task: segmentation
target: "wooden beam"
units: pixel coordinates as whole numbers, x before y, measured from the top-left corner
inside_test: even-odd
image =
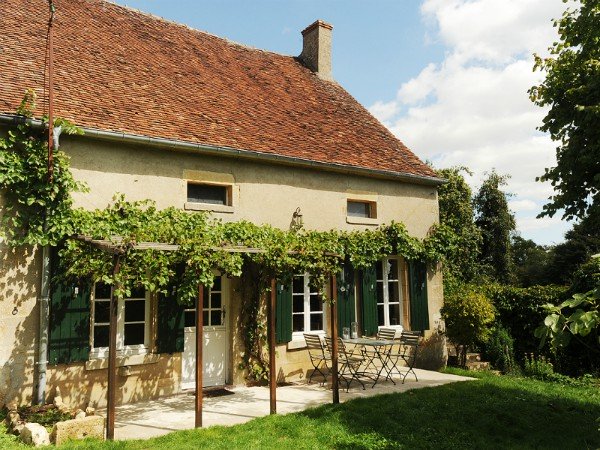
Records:
[[[271,289],[270,298],[267,305],[268,344],[269,352],[269,381],[270,403],[270,414],[276,414],[276,385],[277,379],[275,355],[275,347],[276,343],[275,334],[275,321],[276,299],[276,279],[271,279]]]
[[[198,428],[202,427],[203,387],[203,308],[204,286],[199,282],[198,295],[196,309],[196,370],[195,414],[195,427]]]
[[[337,307],[338,309],[337,300],[337,282],[336,277],[334,274],[331,278],[332,301],[330,310],[331,312],[331,326],[332,348],[332,381],[333,403],[338,405],[339,401],[339,389],[338,366],[338,324]]]
[[[109,310],[109,346],[108,369],[107,404],[107,440],[114,440],[115,406],[116,374],[117,316],[118,318],[118,300],[115,296],[115,291],[118,286],[111,286]],[[119,275],[121,254],[116,253],[113,257],[113,277]]]

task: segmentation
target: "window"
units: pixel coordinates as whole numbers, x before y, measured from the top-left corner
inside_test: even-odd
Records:
[[[145,292],[142,287],[131,292],[131,297],[118,300],[117,309],[117,351],[128,354],[146,353],[148,344],[149,303]],[[103,283],[96,283],[94,287],[92,322],[92,353],[92,357],[104,357],[108,351],[109,339],[110,305],[110,285]]]
[[[203,308],[203,326],[212,327],[223,326],[224,322],[224,317],[225,311],[222,304],[222,276],[215,276],[213,287],[210,289],[204,289]],[[196,327],[195,314],[196,308],[185,308],[185,327]]]
[[[194,203],[200,203],[230,206],[231,204],[231,186],[221,185],[187,183],[187,202]]]
[[[376,203],[374,202],[352,200],[347,200],[347,217],[370,218],[376,218]]]
[[[386,258],[377,262],[376,267],[377,299],[378,325],[388,327],[402,325],[402,295],[400,279],[400,268],[399,259],[395,258]]]
[[[323,302],[318,292],[309,285],[309,275],[304,275],[298,275],[293,277],[292,290],[292,332],[299,336],[305,332],[324,331],[324,323]]]

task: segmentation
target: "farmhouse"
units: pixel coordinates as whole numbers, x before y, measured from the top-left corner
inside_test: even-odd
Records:
[[[288,230],[291,223],[315,230],[352,230],[373,228],[394,221],[404,223],[411,235],[423,239],[438,220],[437,186],[443,181],[334,80],[331,57],[332,26],[318,20],[302,31],[302,51],[297,58],[252,48],[102,0],[57,0],[54,26],[55,116],[69,119],[84,130],[83,136],[61,136],[60,148],[70,156],[74,176],[89,185],[89,192],[75,194],[75,206],[91,209],[106,207],[117,191],[130,200],[152,199],[159,208],[178,207],[191,213],[206,211],[225,222],[244,220]],[[194,386],[194,309],[177,305],[168,295],[155,295],[140,290],[119,302],[117,401],[125,403],[177,393]],[[75,406],[105,405],[108,334],[107,312],[108,288],[99,282],[85,288],[54,286],[51,291],[46,395],[59,387],[65,401]],[[382,326],[424,331],[427,339],[441,325],[442,285],[439,267],[410,262],[392,254],[368,270],[355,270],[347,264],[338,282],[340,328],[357,321],[361,334],[372,335]],[[0,243],[0,403],[29,402],[35,394],[39,376],[40,314],[41,250],[37,248],[10,248]],[[46,0],[6,0],[0,18],[0,134],[14,125],[14,113],[28,87],[38,92],[37,119],[48,111],[43,99],[47,88],[45,45],[48,23]],[[240,321],[243,278],[229,278],[215,272],[215,282],[204,301],[204,381],[207,386],[244,383],[247,372],[239,366],[244,349]],[[330,316],[305,274],[296,274],[291,285],[278,287],[278,334],[277,363],[281,380],[303,380],[311,368],[302,333],[327,333]],[[444,360],[442,345],[435,357]]]

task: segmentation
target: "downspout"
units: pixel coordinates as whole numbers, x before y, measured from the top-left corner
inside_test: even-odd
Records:
[[[48,353],[49,315],[51,270],[50,261],[50,257],[51,249],[49,245],[45,245],[42,250],[41,293],[39,305],[38,360],[38,376],[36,404],[41,405],[45,404],[47,375]],[[52,0],[48,0],[50,15],[48,26],[48,75],[49,97],[48,138],[48,181],[51,185],[53,181],[53,171],[54,167],[53,154],[58,147],[60,131],[60,127],[54,128],[53,123],[54,119],[53,110],[53,23],[55,8]],[[45,216],[48,217],[48,210],[45,210]]]

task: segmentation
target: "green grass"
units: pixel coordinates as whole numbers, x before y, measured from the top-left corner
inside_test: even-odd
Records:
[[[266,417],[233,427],[216,427],[178,432],[150,440],[106,443],[87,441],[69,444],[61,448],[142,449],[162,448],[179,449],[197,448],[294,449],[334,448],[338,449],[431,448],[483,448],[488,449],[525,448],[595,449],[600,447],[599,419],[600,415],[600,389],[596,386],[568,386],[529,379],[478,373],[479,380],[356,400],[340,405],[326,405],[300,413]],[[454,369],[452,373],[465,374]]]

